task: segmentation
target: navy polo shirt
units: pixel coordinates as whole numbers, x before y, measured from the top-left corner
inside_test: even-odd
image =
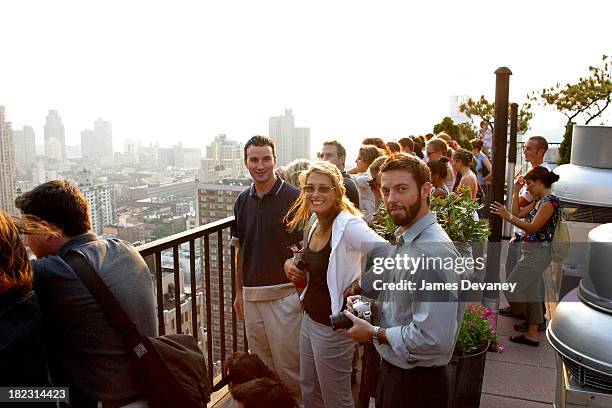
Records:
[[[234,207],[235,220],[232,229],[232,236],[239,240],[242,268],[243,286],[248,287],[270,286],[290,283],[284,272],[284,262],[293,256],[288,247],[302,240],[302,231],[296,231],[291,234],[287,232],[283,219],[291,206],[298,197],[301,192],[296,188],[278,177],[273,187],[261,199],[257,195],[254,184],[237,197]]]

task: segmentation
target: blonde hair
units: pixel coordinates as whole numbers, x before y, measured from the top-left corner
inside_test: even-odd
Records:
[[[282,168],[283,172],[283,179],[294,186],[299,188],[300,176],[303,171],[307,169],[310,165],[310,161],[306,159],[296,159],[290,163],[286,166]]]
[[[362,145],[359,150],[359,156],[370,166],[374,160],[379,157],[385,155],[385,151],[379,148],[374,145]]]
[[[328,225],[321,225],[323,231],[330,227],[337,214],[342,211],[347,211],[353,215],[361,216],[361,213],[356,209],[354,205],[346,196],[346,190],[343,177],[341,173],[335,165],[325,161],[318,161],[311,164],[309,168],[301,173],[300,178],[300,185],[302,189],[299,196],[288,211],[283,220],[289,232],[305,229],[311,216],[310,206],[303,189],[311,174],[316,173],[325,176],[330,180],[336,196],[335,207],[335,213]]]
[[[451,136],[444,132],[439,132],[435,137],[439,138],[444,140],[447,144],[451,142],[452,139]]]
[[[375,159],[372,163],[369,168],[369,170],[371,177],[375,180],[379,173],[383,163],[387,160],[388,156],[379,156],[379,157]]]

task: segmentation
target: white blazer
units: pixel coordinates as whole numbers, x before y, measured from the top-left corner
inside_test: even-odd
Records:
[[[374,245],[387,242],[370,228],[362,218],[353,215],[346,211],[342,211],[336,217],[332,225],[331,244],[331,250],[327,272],[327,283],[330,295],[332,315],[339,313],[343,304],[343,291],[354,281],[361,277],[366,265],[366,257],[369,251],[373,249]],[[307,245],[318,222],[316,220],[308,234]],[[308,287],[300,295],[303,300]]]

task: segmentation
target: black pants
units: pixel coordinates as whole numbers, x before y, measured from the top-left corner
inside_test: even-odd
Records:
[[[449,387],[446,366],[438,367],[419,367],[411,369],[404,369],[394,366],[383,360],[380,370],[376,395],[376,408],[408,407],[431,408],[447,408],[449,399]]]

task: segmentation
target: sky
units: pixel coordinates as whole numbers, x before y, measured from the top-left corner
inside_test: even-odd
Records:
[[[282,115],[285,108],[292,108],[298,127],[310,127],[313,150],[325,139],[338,138],[355,150],[363,136],[379,136],[389,140],[426,132],[450,112],[450,95],[482,95],[494,100],[495,70],[504,65],[513,71],[510,84],[510,99],[522,103],[527,93],[560,82],[575,81],[605,54],[612,54],[612,2],[536,1],[422,1],[275,1],[49,1],[11,0],[2,2],[0,32],[0,100],[15,130],[27,124],[35,128],[38,143],[42,143],[44,119],[49,109],[58,109],[63,120],[68,144],[79,144],[82,129],[91,128],[97,116],[112,121],[115,151],[122,151],[124,137],[167,146],[182,141],[185,146],[203,147],[221,132],[242,142],[255,134],[268,134],[268,117]],[[553,110],[537,110],[530,133],[560,128],[563,118]]]

